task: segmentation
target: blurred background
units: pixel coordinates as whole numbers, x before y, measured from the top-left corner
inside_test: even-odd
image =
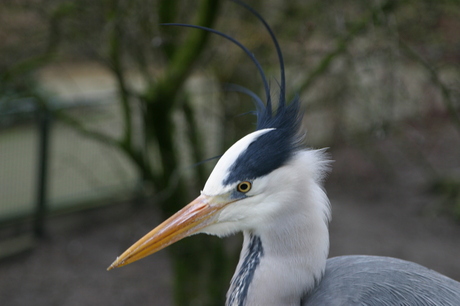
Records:
[[[240,252],[241,236],[222,239],[202,235],[188,238],[148,258],[124,268],[106,272],[106,268],[126,248],[198,194],[215,162],[197,163],[223,153],[233,142],[255,129],[255,117],[249,114],[254,108],[250,98],[226,89],[228,83],[241,85],[259,94],[264,99],[261,80],[253,63],[238,47],[218,36],[194,29],[162,26],[165,21],[197,24],[217,29],[243,42],[261,62],[272,86],[272,97],[278,96],[279,66],[273,44],[260,22],[245,9],[229,1],[203,0],[112,0],[97,1],[31,0],[2,0],[0,9],[0,304],[6,305],[221,305]],[[457,0],[417,0],[389,1],[247,0],[273,27],[283,50],[286,67],[288,97],[299,95],[305,110],[304,124],[309,148],[327,148],[334,165],[325,186],[333,206],[330,256],[349,254],[386,255],[414,261],[460,281],[460,65],[460,7]]]

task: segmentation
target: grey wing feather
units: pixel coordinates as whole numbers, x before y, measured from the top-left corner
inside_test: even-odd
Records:
[[[328,259],[324,276],[316,288],[305,297],[302,306],[337,306],[341,305],[396,306],[460,306],[460,283],[434,271],[414,263],[394,258],[373,256],[341,256]]]

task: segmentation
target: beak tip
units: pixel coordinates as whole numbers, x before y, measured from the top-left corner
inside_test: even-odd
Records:
[[[119,267],[120,263],[119,262],[119,258],[117,257],[115,261],[107,268],[107,271],[109,271],[115,268]]]

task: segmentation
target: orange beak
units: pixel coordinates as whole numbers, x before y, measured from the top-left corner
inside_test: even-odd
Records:
[[[229,202],[219,198],[219,196],[215,197],[210,197],[201,195],[147,234],[129,248],[111,264],[108,270],[126,265],[152,254],[186,237],[196,233],[207,226],[216,222],[213,216]]]

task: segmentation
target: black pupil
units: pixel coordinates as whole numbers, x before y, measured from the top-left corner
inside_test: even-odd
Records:
[[[248,190],[249,189],[249,185],[246,183],[241,183],[240,186],[240,191],[244,191],[243,192]]]

